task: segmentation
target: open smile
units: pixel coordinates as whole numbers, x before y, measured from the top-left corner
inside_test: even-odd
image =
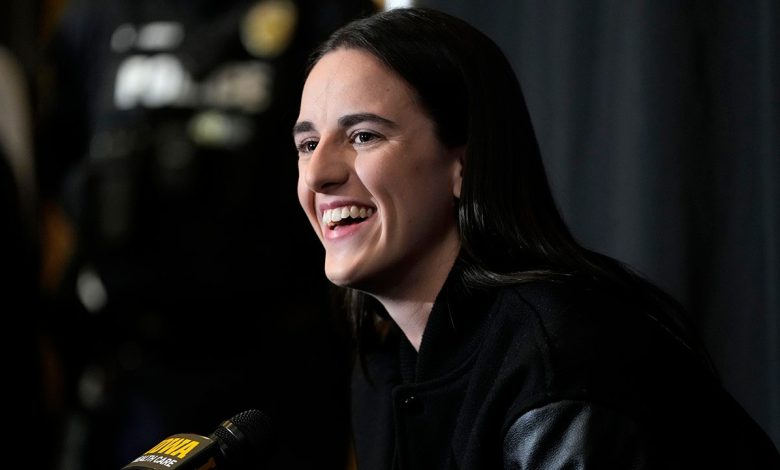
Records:
[[[374,209],[369,207],[359,207],[355,205],[350,205],[331,209],[327,209],[323,212],[322,219],[322,223],[332,230],[337,227],[359,223],[368,218],[374,213]]]

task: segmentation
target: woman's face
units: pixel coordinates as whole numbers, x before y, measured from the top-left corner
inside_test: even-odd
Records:
[[[314,67],[306,81],[302,95],[299,117],[293,133],[299,156],[299,175],[297,191],[300,203],[325,249],[325,273],[334,284],[360,289],[376,295],[390,295],[448,272],[460,248],[454,203],[460,192],[462,149],[447,149],[436,137],[434,123],[423,110],[409,85],[372,55],[358,49],[338,49],[325,54]]]

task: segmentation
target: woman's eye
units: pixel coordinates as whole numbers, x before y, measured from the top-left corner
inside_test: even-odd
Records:
[[[353,143],[364,144],[376,139],[376,135],[370,132],[358,132],[353,135]]]
[[[299,153],[309,153],[313,152],[316,148],[317,146],[317,142],[312,140],[306,140],[297,145],[297,149]]]

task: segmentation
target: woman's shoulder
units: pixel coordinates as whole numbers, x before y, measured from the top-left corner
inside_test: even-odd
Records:
[[[593,284],[542,281],[501,288],[493,307],[496,323],[505,325],[493,330],[505,335],[502,367],[496,375],[510,401],[503,428],[534,432],[537,438],[544,429],[550,429],[559,440],[563,427],[556,427],[548,418],[555,416],[559,424],[571,425],[578,439],[596,438],[609,445],[617,443],[615,431],[640,433],[632,443],[650,445],[659,453],[652,457],[662,461],[694,463],[704,452],[734,446],[735,452],[723,455],[724,459],[755,459],[762,462],[777,462],[778,456],[766,435],[725,389],[701,358],[664,318],[662,306],[648,305],[642,297],[635,297]],[[614,432],[611,436],[583,435],[583,429]],[[511,450],[516,436],[527,436],[522,432],[508,432],[507,437]],[[708,461],[717,462],[716,454],[707,454]]]
[[[618,326],[624,334],[632,330],[625,330],[626,325],[633,324],[637,327],[646,323],[647,318],[655,318],[660,315],[653,314],[652,307],[642,303],[639,298],[633,298],[615,288],[609,288],[594,282],[566,278],[551,280],[543,280],[519,283],[503,287],[498,292],[493,307],[493,314],[506,316],[528,324],[527,327],[538,328],[548,335],[558,336],[576,331],[579,337],[586,333],[592,335],[611,334]]]
[[[669,309],[660,302],[655,302],[638,290],[634,292],[600,282],[575,278],[563,278],[519,283],[503,287],[498,291],[493,307],[493,315],[506,316],[525,323],[527,327],[540,329],[542,333],[553,338],[574,335],[579,338],[593,340],[603,335],[605,339],[652,333],[671,338],[676,341],[683,341],[676,327],[675,318],[683,312]]]
[[[674,376],[688,380],[710,381],[715,379],[703,363],[700,355],[675,329],[660,306],[648,304],[642,297],[634,297],[596,283],[574,280],[570,281],[537,281],[504,287],[499,292],[491,311],[493,336],[503,336],[509,367],[538,365],[548,387],[545,393],[567,393],[572,390],[611,391],[630,388],[639,383],[652,387],[653,381]]]

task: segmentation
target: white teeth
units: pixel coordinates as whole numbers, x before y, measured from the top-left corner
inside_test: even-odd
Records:
[[[328,209],[323,212],[322,221],[324,225],[333,225],[344,219],[350,218],[355,219],[364,219],[370,217],[373,212],[373,208],[359,207],[354,205],[350,206],[344,206],[340,208]]]

